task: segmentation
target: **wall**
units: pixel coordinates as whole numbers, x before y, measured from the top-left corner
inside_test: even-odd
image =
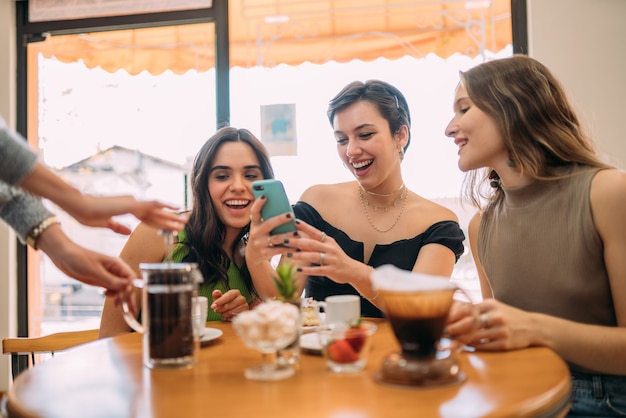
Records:
[[[0,113],[10,126],[14,126],[15,118],[15,92],[16,88],[15,75],[15,2],[11,0],[0,0],[0,57],[8,57],[0,60]],[[12,232],[4,223],[0,221],[0,338],[16,334],[16,267],[15,236]],[[10,382],[10,356],[0,356],[0,392],[6,392]]]
[[[607,161],[626,169],[626,143],[621,137],[623,122],[624,97],[626,97],[626,49],[623,44],[626,37],[626,28],[623,24],[623,20],[626,15],[626,0],[527,0],[528,9],[529,43],[529,55],[546,64],[561,80],[567,88],[583,119],[591,131]]]

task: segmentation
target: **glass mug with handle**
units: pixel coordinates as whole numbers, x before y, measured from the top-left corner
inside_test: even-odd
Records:
[[[127,302],[123,302],[124,319],[131,328],[143,334],[143,361],[145,366],[149,368],[175,368],[188,367],[195,364],[198,341],[198,333],[195,319],[197,288],[199,283],[203,282],[203,277],[195,263],[141,263],[140,267],[143,280],[136,279],[133,283],[135,287],[142,289],[142,302],[141,323],[134,317],[128,306]]]

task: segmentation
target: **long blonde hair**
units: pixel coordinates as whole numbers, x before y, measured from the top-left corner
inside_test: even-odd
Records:
[[[599,168],[610,167],[599,158],[593,141],[582,127],[564,88],[548,68],[535,59],[522,55],[516,55],[509,58],[495,60],[481,64],[461,74],[461,81],[474,105],[487,114],[496,124],[512,159],[526,176],[536,179],[548,180],[560,178],[564,166],[578,165]],[[465,195],[480,209],[480,198],[486,198],[489,203],[499,202],[505,197],[501,188],[492,189],[492,193],[484,193],[491,169],[470,171],[465,180]]]

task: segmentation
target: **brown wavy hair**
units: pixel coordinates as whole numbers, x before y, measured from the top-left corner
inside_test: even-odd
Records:
[[[524,174],[535,179],[548,180],[562,178],[563,167],[577,165],[593,168],[606,168],[610,166],[601,161],[591,138],[582,126],[563,86],[547,67],[535,59],[522,55],[515,55],[509,58],[500,59],[480,64],[465,72],[461,72],[461,81],[474,105],[487,114],[495,123],[511,157]],[[465,181],[465,194],[475,206],[481,208],[480,199],[484,198],[491,203],[501,202],[505,195],[501,188],[492,189],[484,186],[490,181],[488,177],[492,168],[469,171]]]

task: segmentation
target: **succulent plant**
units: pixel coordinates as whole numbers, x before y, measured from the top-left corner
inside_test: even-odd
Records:
[[[296,275],[297,267],[286,261],[277,266],[275,270],[276,274],[273,279],[276,287],[279,294],[278,299],[285,301],[293,301],[300,296],[297,294],[298,288],[296,281],[297,279]]]

